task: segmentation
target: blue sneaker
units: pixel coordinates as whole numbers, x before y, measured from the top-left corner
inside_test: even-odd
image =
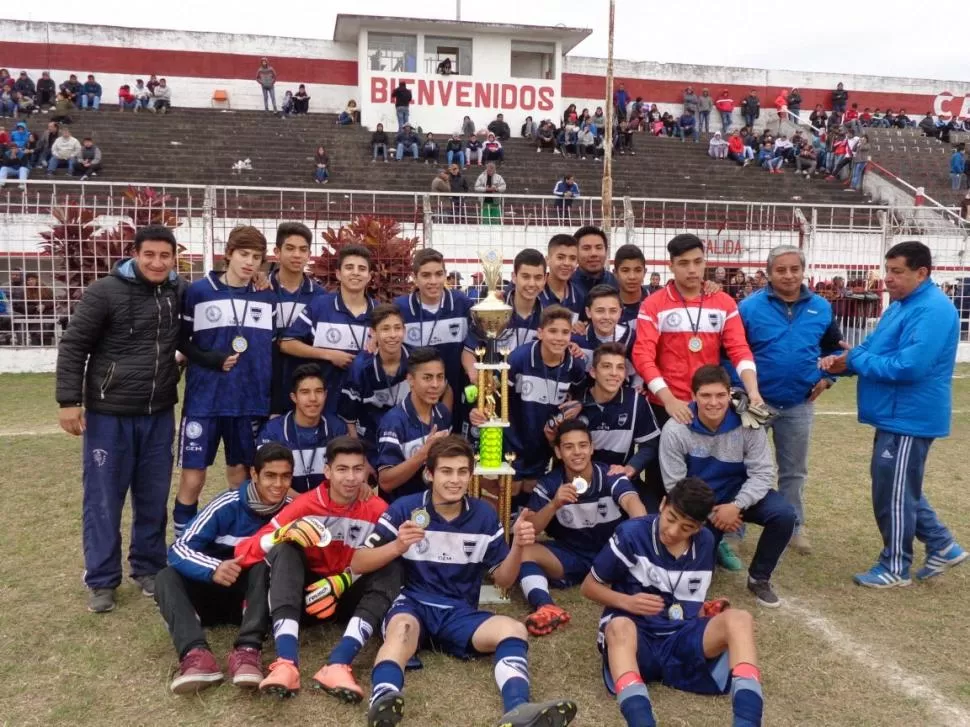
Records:
[[[853,579],[856,584],[866,587],[880,589],[908,586],[912,584],[912,580],[908,577],[904,577],[894,574],[880,564],[876,564],[867,572],[854,575]]]
[[[928,555],[924,566],[916,572],[915,577],[919,580],[925,580],[941,574],[947,569],[960,564],[968,558],[970,554],[955,542],[943,551],[938,551]]]

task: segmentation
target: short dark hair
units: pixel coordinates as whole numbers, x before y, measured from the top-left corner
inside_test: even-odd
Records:
[[[670,240],[667,245],[667,249],[671,260],[684,254],[694,249],[699,249],[704,253],[705,247],[703,242],[697,235],[687,233],[677,235]]]
[[[927,269],[928,274],[932,272],[932,254],[929,248],[925,244],[918,241],[905,241],[894,245],[889,249],[885,256],[886,260],[901,257],[905,259],[907,268],[915,271],[922,267]]]
[[[293,452],[286,446],[278,442],[268,442],[257,449],[254,459],[253,466],[257,473],[261,472],[265,465],[274,461],[285,461],[289,463],[292,469],[294,463]]]
[[[554,446],[559,446],[562,438],[565,434],[575,431],[580,431],[586,434],[591,442],[592,439],[586,422],[578,418],[574,418],[562,422],[557,428],[553,442]]]
[[[517,273],[522,265],[540,266],[544,272],[546,269],[546,262],[545,258],[541,252],[532,248],[526,248],[517,253],[513,262],[513,273]]]
[[[470,468],[474,463],[474,452],[470,444],[463,438],[457,435],[452,434],[436,440],[431,444],[428,450],[425,466],[429,472],[433,473],[440,459],[450,457],[466,457]]]
[[[595,368],[603,357],[610,355],[616,355],[626,359],[626,350],[624,345],[619,342],[609,342],[603,343],[594,350],[593,355],[593,368]]]
[[[573,318],[573,312],[561,305],[554,304],[543,309],[540,316],[539,328],[544,328],[553,321],[558,320],[566,320],[571,326]]]
[[[301,382],[307,378],[316,378],[320,379],[326,390],[326,381],[321,370],[320,366],[315,363],[307,363],[299,366],[294,370],[291,379],[291,392],[295,393],[298,389]]]
[[[426,346],[417,348],[412,351],[408,358],[408,365],[407,370],[409,374],[414,374],[418,367],[429,363],[436,362],[444,363],[443,357],[435,347]]]
[[[415,252],[412,263],[412,272],[416,274],[422,266],[430,262],[435,262],[444,265],[444,259],[442,254],[438,251],[432,248],[424,248]]]
[[[366,246],[355,244],[343,246],[338,252],[338,267],[342,266],[345,259],[352,256],[361,257],[367,261],[368,269],[371,269],[371,252]]]
[[[366,457],[365,447],[360,439],[346,435],[333,438],[327,445],[326,450],[326,462],[332,465],[337,456],[342,455],[359,455],[362,457]]]
[[[304,239],[308,245],[312,245],[312,234],[309,228],[305,224],[297,222],[284,222],[279,225],[277,231],[275,245],[276,248],[280,248],[285,240],[291,236],[298,236]]]
[[[589,225],[578,228],[572,236],[578,241],[583,237],[587,235],[595,235],[601,238],[607,250],[609,249],[609,242],[606,233],[599,227]]]
[[[577,247],[578,243],[577,239],[571,235],[560,233],[551,237],[548,243],[547,250],[549,252],[558,247]]]
[[[173,253],[176,253],[178,247],[175,236],[171,229],[163,225],[154,224],[141,227],[136,233],[133,244],[136,251],[140,250],[143,243],[147,241],[157,241],[166,242],[171,245]]]
[[[724,368],[718,365],[704,365],[697,369],[693,375],[691,381],[691,391],[696,394],[702,386],[710,384],[721,384],[730,391],[731,385],[730,376]]]
[[[369,321],[371,327],[375,328],[386,319],[392,316],[397,316],[403,321],[403,315],[399,307],[392,303],[382,303],[374,307],[370,314]]]
[[[617,289],[611,285],[605,284],[599,284],[591,288],[587,294],[584,303],[585,307],[590,307],[595,300],[604,297],[614,297],[619,301],[620,295]]]
[[[697,477],[687,477],[676,482],[665,496],[666,504],[697,523],[705,523],[717,502],[713,490],[701,479]]]
[[[640,248],[632,244],[624,244],[617,249],[614,255],[614,269],[618,269],[622,263],[630,260],[639,262],[645,266],[646,262],[644,254]]]

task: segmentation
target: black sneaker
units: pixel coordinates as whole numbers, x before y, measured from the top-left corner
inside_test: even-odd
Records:
[[[761,581],[748,578],[747,585],[748,590],[754,594],[758,603],[764,607],[773,608],[778,608],[781,604],[781,599],[775,594],[769,581]]]
[[[368,727],[395,727],[403,718],[404,697],[400,692],[392,691],[377,699],[368,709],[367,722]]]
[[[147,597],[153,597],[155,593],[155,575],[144,575],[142,576],[132,576],[132,578],[141,589],[142,594]]]
[[[88,606],[88,610],[93,613],[107,613],[111,611],[115,608],[115,588],[95,588],[90,590]]]
[[[507,712],[497,723],[497,727],[565,727],[570,724],[577,714],[577,707],[575,703],[569,700],[553,700],[540,703],[525,703]]]

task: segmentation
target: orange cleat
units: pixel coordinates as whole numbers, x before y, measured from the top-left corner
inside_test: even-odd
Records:
[[[526,618],[525,623],[530,634],[534,636],[542,636],[550,634],[557,629],[570,621],[570,615],[562,608],[554,604],[546,604],[541,606],[533,613]]]
[[[269,667],[270,674],[259,684],[260,693],[267,693],[282,698],[295,696],[300,691],[300,676],[298,668],[290,660],[278,658]]]
[[[354,704],[360,703],[363,698],[363,691],[354,678],[351,666],[343,664],[326,664],[313,677],[313,687],[324,691],[345,703]]]

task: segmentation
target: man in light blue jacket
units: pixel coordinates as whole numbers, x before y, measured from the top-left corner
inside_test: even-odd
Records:
[[[932,258],[928,246],[911,240],[893,246],[886,254],[886,287],[892,300],[874,332],[860,345],[837,356],[826,356],[819,366],[828,373],[858,374],[858,400],[859,422],[876,427],[871,464],[873,510],[885,544],[877,562],[869,571],[853,576],[856,584],[877,589],[910,585],[914,536],[926,544],[926,563],[914,574],[920,580],[936,576],[969,557],[938,518],[922,491],[925,464],[933,439],[948,436],[950,430],[952,378],[959,335],[959,318],[951,300],[931,280]]]
[[[842,335],[829,302],[813,292],[804,284],[805,258],[798,246],[782,245],[771,250],[767,259],[768,285],[742,301],[738,307],[757,368],[759,391],[775,415],[771,424],[778,470],[778,489],[795,510],[798,525],[790,544],[798,553],[809,554],[811,547],[805,529],[803,494],[808,475],[807,465],[814,411],[814,402],[834,381],[817,367],[821,356],[839,352]]]

